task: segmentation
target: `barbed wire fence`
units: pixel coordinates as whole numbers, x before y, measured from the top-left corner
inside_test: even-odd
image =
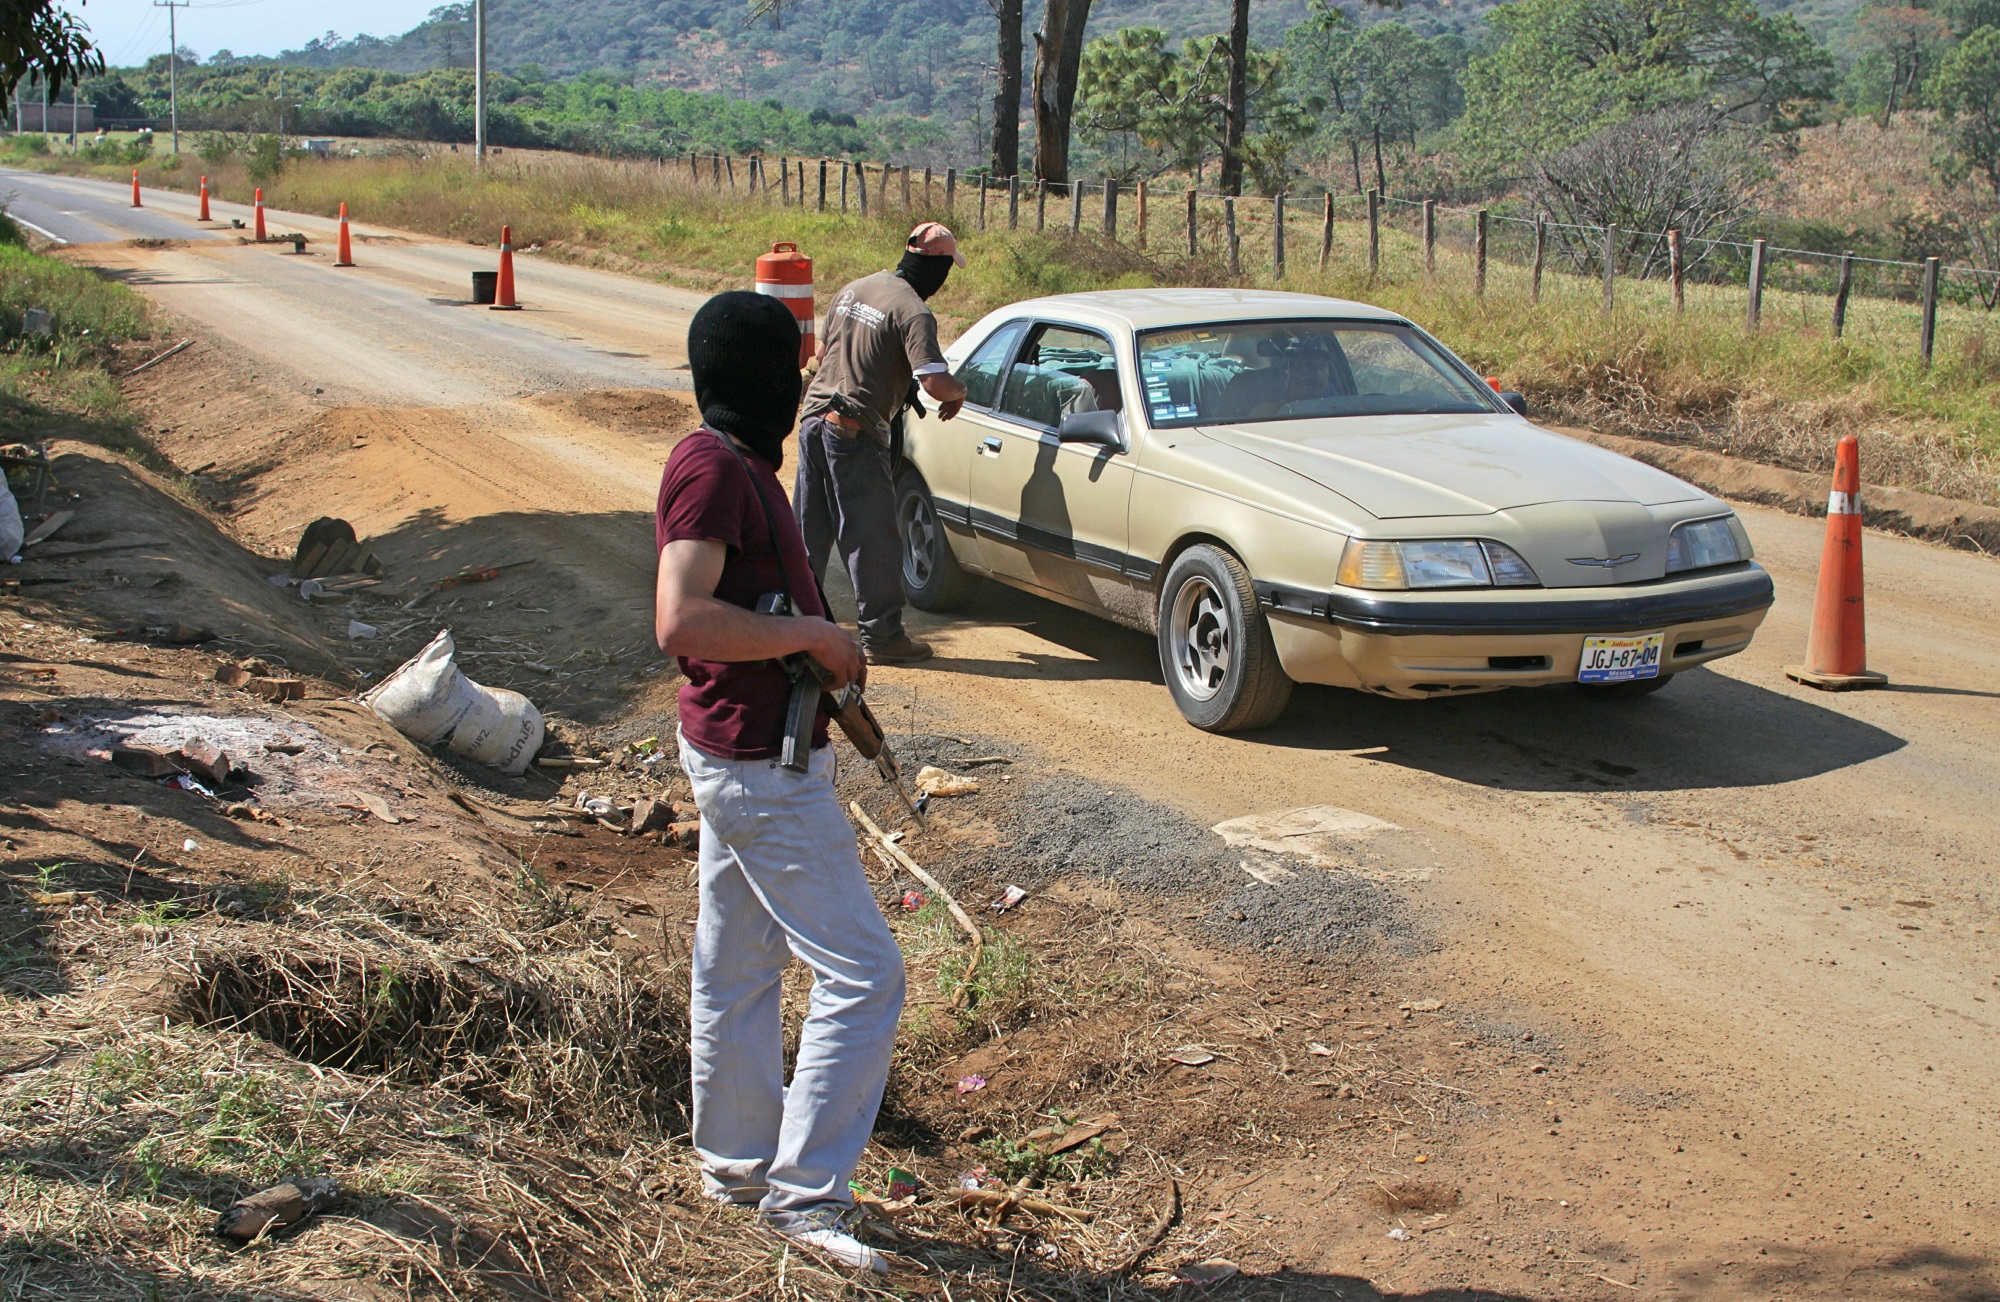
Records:
[[[658,169],[684,168],[688,184],[741,198],[864,217],[894,211],[971,223],[971,229],[1027,230],[1053,236],[1092,236],[1152,253],[1214,258],[1233,276],[1281,283],[1297,270],[1364,265],[1372,280],[1457,277],[1481,297],[1504,276],[1507,294],[1525,292],[1531,306],[1550,294],[1595,293],[1607,314],[1635,301],[1681,313],[1693,288],[1713,307],[1719,294],[1739,296],[1745,330],[1775,329],[1793,320],[1842,340],[1854,330],[1860,305],[1867,304],[1869,341],[1914,353],[1926,369],[1935,361],[1941,306],[1988,315],[2000,304],[2000,269],[1948,264],[1938,257],[1907,261],[1780,246],[1763,239],[1683,238],[1678,231],[1621,230],[1395,197],[1372,189],[1360,194],[1231,196],[1193,186],[1163,187],[1112,179],[1048,184],[971,169],[902,166],[841,159],[692,153],[656,161]]]

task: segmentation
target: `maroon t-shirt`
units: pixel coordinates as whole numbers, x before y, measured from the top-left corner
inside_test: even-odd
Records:
[[[800,527],[772,466],[753,452],[743,451],[741,463],[716,434],[703,428],[687,436],[674,449],[665,466],[656,515],[656,547],[687,540],[723,543],[729,549],[714,594],[719,599],[751,610],[765,593],[788,591],[797,614],[825,616]],[[679,692],[679,723],[687,742],[711,756],[734,760],[774,759],[781,751],[791,683],[774,661],[712,662],[683,656],[677,661],[687,681]],[[812,741],[815,748],[827,745],[828,719],[822,702]],[[767,519],[780,534],[774,548]],[[761,493],[769,515],[755,496]]]

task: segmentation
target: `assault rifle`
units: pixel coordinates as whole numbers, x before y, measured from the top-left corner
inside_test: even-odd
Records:
[[[777,662],[792,681],[780,758],[780,766],[802,774],[808,768],[817,713],[823,701],[829,714],[863,758],[871,762],[923,829],[927,825],[924,814],[903,783],[900,765],[879,722],[865,700],[859,683],[849,683],[837,693],[833,689],[833,673],[806,653],[795,653]],[[789,598],[783,593],[769,593],[760,599],[756,608],[760,614],[789,615],[794,612]]]

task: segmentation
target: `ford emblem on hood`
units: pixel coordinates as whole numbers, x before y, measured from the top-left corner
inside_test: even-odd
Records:
[[[1580,557],[1574,558],[1567,558],[1571,564],[1605,568],[1615,568],[1639,560],[1641,553],[1630,553],[1615,557],[1599,558]]]

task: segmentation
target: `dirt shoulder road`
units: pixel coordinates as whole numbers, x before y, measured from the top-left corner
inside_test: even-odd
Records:
[[[1378,877],[1419,905],[1424,941],[1398,960],[1407,988],[1441,998],[1466,1037],[1506,1041],[1539,1100],[1482,1107],[1442,1152],[1380,1154],[1368,1179],[1441,1179],[1499,1210],[1527,1202],[1570,1228],[1548,1239],[1549,1296],[1607,1294],[1595,1279],[1704,1296],[1991,1296],[2000,1205],[2000,974],[1991,878],[2000,787],[2000,562],[1877,534],[1867,539],[1872,664],[1892,677],[1888,692],[1826,697],[1782,678],[1803,646],[1821,525],[1752,508],[1743,513],[1780,595],[1756,647],[1644,700],[1606,703],[1559,690],[1417,704],[1303,689],[1280,726],[1246,739],[1200,735],[1172,713],[1148,640],[997,588],[964,617],[920,624],[942,649],[932,667],[879,674],[875,694],[891,730],[999,735],[1208,822],[1332,806],[1394,827],[1303,839],[1328,871]],[[135,386],[147,411],[166,412],[196,382],[216,409],[188,413],[172,434],[220,459],[249,532],[277,547],[310,515],[333,509],[417,559],[454,521],[537,538],[547,580],[579,583],[592,617],[549,636],[627,645],[643,641],[649,593],[644,530],[666,438],[683,411],[655,391],[676,387],[679,339],[697,295],[538,262],[522,294],[542,310],[513,316],[439,305],[489,253],[376,231],[359,272],[226,242],[81,250],[246,358],[207,372],[163,366]],[[1438,1234],[1385,1242],[1378,1224],[1313,1187],[1320,1173],[1304,1165],[1253,1170],[1231,1196],[1284,1260],[1369,1277],[1386,1291],[1470,1285],[1465,1243],[1446,1261]],[[1245,874],[1253,905],[1195,915],[1190,925],[1282,954],[1286,930],[1310,926],[1287,883]],[[312,436],[260,440],[239,431],[311,419]],[[286,397],[246,398],[276,374]],[[90,218],[118,228],[113,196]]]

